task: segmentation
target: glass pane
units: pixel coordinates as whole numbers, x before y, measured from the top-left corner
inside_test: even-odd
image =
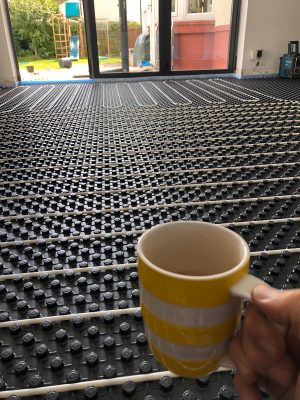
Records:
[[[99,55],[100,73],[141,72],[153,72],[159,70],[158,33],[158,0],[94,0],[95,8],[98,50]]]
[[[202,11],[202,0],[188,0],[188,13],[201,13]]]
[[[189,14],[196,13],[203,13],[212,12],[212,0],[188,0],[188,12]]]
[[[212,4],[213,0],[203,0],[203,12],[210,12],[208,13],[212,12]]]
[[[174,13],[175,11],[176,4],[175,1],[177,0],[172,0],[171,7],[171,12]]]
[[[171,51],[172,59],[172,70],[204,70],[227,69],[229,52],[232,11],[232,6],[233,0],[177,0],[177,15],[172,14],[172,47]]]
[[[17,52],[20,73],[22,81],[28,81],[67,80],[79,78],[89,78],[89,73],[84,18],[83,10],[81,2],[74,2],[70,3],[62,0],[52,0],[47,7],[43,7],[41,1],[9,0],[8,4],[12,26],[14,40]]]

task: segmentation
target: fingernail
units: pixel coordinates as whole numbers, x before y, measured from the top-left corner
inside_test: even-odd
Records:
[[[266,285],[260,285],[256,287],[255,287],[252,292],[252,296],[258,301],[265,301],[270,300],[278,296],[279,291],[278,290]]]
[[[270,343],[265,340],[260,340],[258,343],[259,347],[268,355],[273,359],[275,359],[278,357],[278,353],[276,348],[271,345]]]

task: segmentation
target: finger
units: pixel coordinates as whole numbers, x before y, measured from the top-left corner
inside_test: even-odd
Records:
[[[287,354],[283,359],[273,365],[270,369],[266,371],[266,375],[269,379],[268,387],[268,391],[274,399],[279,399],[283,398],[284,394],[288,392],[294,385],[297,378],[297,373],[298,371],[294,363]]]
[[[287,290],[282,292],[265,286],[257,286],[252,293],[252,298],[255,305],[260,311],[270,319],[281,325],[286,327],[287,332],[286,339],[288,353],[290,354],[298,366],[300,366],[300,326],[299,313],[300,289]]]
[[[286,352],[286,345],[284,337],[267,317],[257,310],[253,305],[249,307],[244,323],[243,330],[243,345],[247,355],[254,351],[258,351],[268,359],[270,363],[282,358]]]
[[[292,359],[287,355],[277,361],[272,360],[269,356],[265,354],[257,347],[253,346],[249,346],[249,342],[246,342],[246,344],[243,344],[244,353],[246,360],[248,369],[259,375],[267,377],[276,382],[285,389],[291,384],[295,378],[296,374],[296,366]]]
[[[258,285],[252,292],[252,298],[253,302],[259,310],[274,321],[280,324],[285,326],[289,326],[298,321],[297,320],[300,298],[300,289],[296,289],[283,291],[280,291],[265,285]]]
[[[240,400],[261,400],[261,394],[259,390],[255,384],[249,384],[245,383],[244,379],[238,374],[234,377],[234,383],[236,390],[240,396]]]
[[[300,319],[299,319],[298,323],[293,323],[288,332],[286,335],[287,350],[291,357],[294,361],[296,365],[300,368]]]
[[[257,381],[257,376],[253,370],[249,366],[244,354],[242,346],[242,341],[240,333],[231,343],[229,347],[229,355],[231,359],[234,363],[238,372],[239,376],[244,380],[245,384],[249,384],[248,385],[252,384]]]
[[[258,378],[257,382],[257,386],[261,392],[266,393],[267,395],[268,391],[268,385],[269,379],[266,377],[259,375]]]
[[[282,359],[277,362],[274,362],[269,366],[261,369],[256,364],[254,369],[250,366],[243,349],[242,342],[242,334],[239,334],[232,342],[229,348],[229,354],[236,367],[238,372],[237,375],[238,387],[243,396],[241,399],[247,399],[257,395],[257,391],[260,387],[270,394],[272,394],[272,398],[277,399],[281,399],[284,394],[289,391],[296,377],[297,370],[292,360],[286,355]],[[263,372],[261,374],[257,373],[259,369]],[[286,399],[294,399],[288,397]]]
[[[295,389],[295,394],[294,398],[296,399],[300,399],[300,374],[299,372],[298,376]]]

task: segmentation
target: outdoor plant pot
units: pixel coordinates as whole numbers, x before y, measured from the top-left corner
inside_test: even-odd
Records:
[[[32,66],[26,66],[27,71],[30,73],[34,73],[34,66],[30,65]]]
[[[72,60],[70,58],[66,57],[64,58],[59,59],[59,64],[60,68],[72,68]]]

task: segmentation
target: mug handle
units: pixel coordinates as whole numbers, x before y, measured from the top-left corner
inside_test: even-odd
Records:
[[[233,296],[250,301],[252,300],[251,295],[252,290],[257,286],[260,285],[267,285],[267,283],[256,277],[252,275],[247,274],[241,278],[236,284],[231,287],[230,291]]]
[[[250,301],[251,301],[251,293],[254,288],[259,285],[268,285],[264,281],[254,276],[247,274],[240,279],[230,290],[231,294],[236,297]],[[220,366],[218,370],[220,372],[224,371],[233,370],[236,368],[231,360],[227,354],[222,360]]]

